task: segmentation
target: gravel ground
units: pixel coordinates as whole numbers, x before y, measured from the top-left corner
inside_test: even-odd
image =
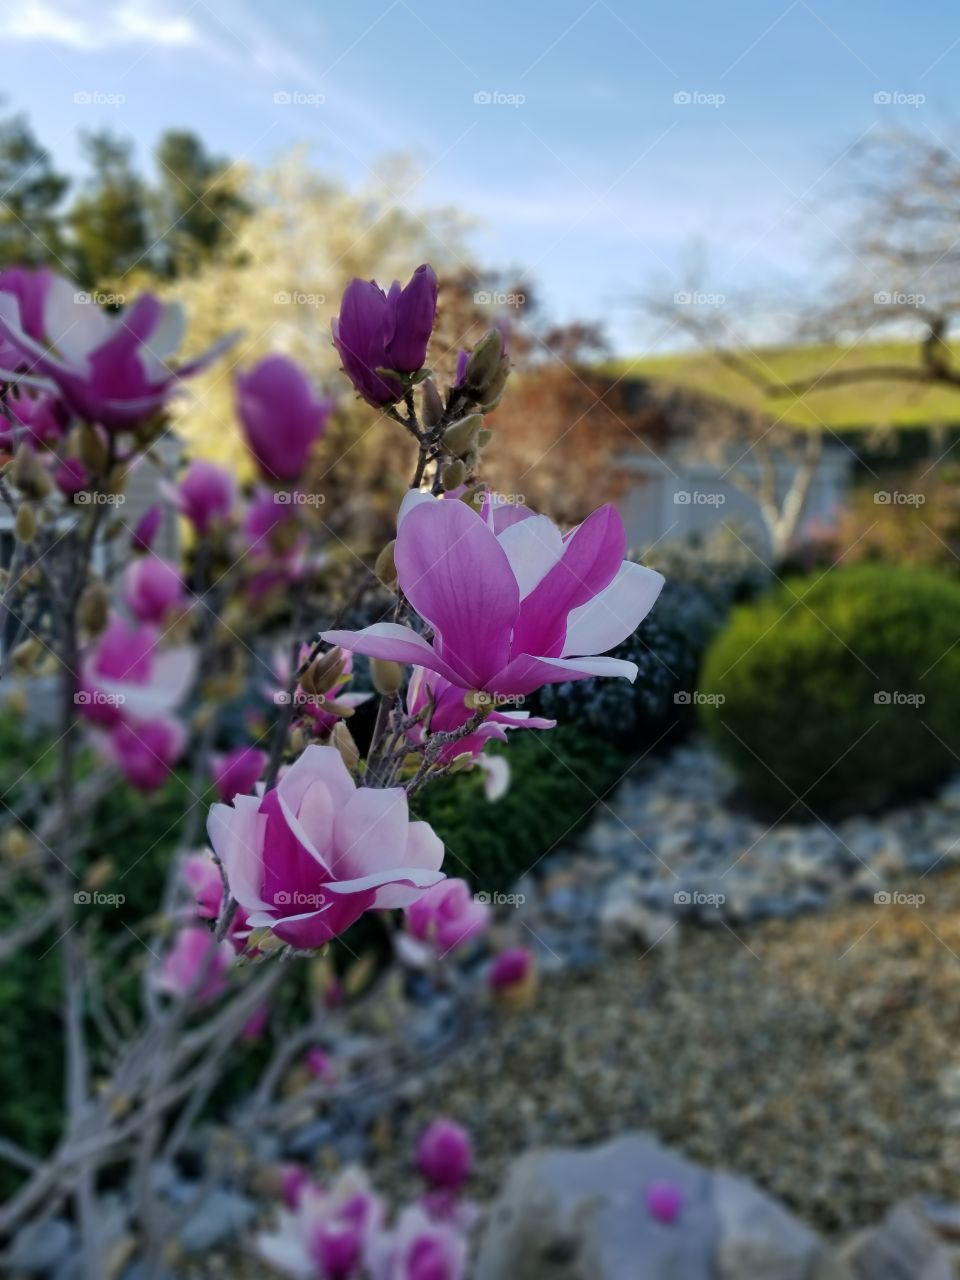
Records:
[[[594,972],[553,974],[530,1008],[499,1018],[477,1039],[421,1082],[418,1097],[378,1139],[380,1154],[370,1165],[377,1183],[410,1194],[408,1153],[422,1124],[439,1110],[463,1121],[475,1134],[479,1168],[475,1191],[483,1197],[495,1190],[511,1157],[530,1145],[592,1143],[628,1128],[648,1128],[699,1161],[730,1166],[782,1198],[807,1220],[834,1234],[878,1219],[888,1204],[921,1189],[960,1200],[960,876],[954,871],[924,883],[928,900],[921,906],[852,904],[794,921],[771,921],[740,930],[694,930],[646,955],[612,955]]]

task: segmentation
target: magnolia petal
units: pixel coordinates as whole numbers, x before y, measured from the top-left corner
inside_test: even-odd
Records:
[[[634,632],[653,607],[664,584],[664,578],[660,573],[630,561],[625,561],[612,582],[587,603],[572,610],[568,617],[566,638],[562,653],[563,657],[597,654],[614,648]]]
[[[329,644],[372,657],[396,661],[402,664],[423,666],[441,675],[452,683],[462,687],[462,679],[422,636],[409,627],[400,624],[383,622],[365,628],[358,632],[346,631],[330,631],[322,633],[321,638]]]

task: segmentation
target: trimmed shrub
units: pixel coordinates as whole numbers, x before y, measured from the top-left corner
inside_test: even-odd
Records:
[[[448,875],[468,879],[475,889],[490,892],[505,891],[549,850],[570,836],[588,817],[595,803],[618,782],[629,762],[608,742],[588,736],[569,726],[549,731],[514,731],[504,753],[511,769],[511,785],[506,795],[492,804],[485,796],[481,771],[437,780],[414,801],[415,816],[430,821],[447,849],[444,870]]]
[[[933,573],[861,565],[791,582],[756,604],[738,608],[708,651],[700,681],[700,716],[711,740],[737,771],[750,797],[778,815],[801,799],[815,814],[875,809],[930,790],[959,766],[960,740],[960,586]]]

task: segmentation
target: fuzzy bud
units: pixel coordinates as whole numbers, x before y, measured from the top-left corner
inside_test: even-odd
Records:
[[[108,457],[107,445],[103,435],[98,429],[88,423],[84,423],[78,429],[76,435],[76,446],[81,460],[88,470],[99,476],[105,469]]]
[[[467,468],[462,460],[456,459],[446,464],[442,469],[441,480],[445,491],[450,491],[459,487],[467,479]]]
[[[350,731],[342,720],[338,720],[331,731],[330,738],[331,745],[336,747],[348,769],[354,769],[359,760],[359,749]]]
[[[32,507],[26,503],[22,503],[18,509],[14,525],[14,534],[17,541],[23,544],[28,545],[32,543],[37,533],[37,521]]]
[[[322,696],[331,690],[342,676],[344,661],[343,651],[338,648],[334,648],[314,660],[300,679],[300,686],[307,695]]]
[[[422,385],[421,413],[424,425],[429,428],[436,426],[442,419],[444,408],[441,396],[432,378],[428,378]]]
[[[41,651],[40,641],[31,637],[18,644],[11,652],[11,663],[13,671],[20,675],[29,675]]]
[[[92,635],[100,634],[106,627],[109,614],[109,593],[104,583],[100,581],[93,581],[85,587],[79,599],[77,609],[77,621],[81,628]]]
[[[11,482],[24,496],[34,499],[43,499],[51,492],[53,485],[49,473],[33,450],[24,441],[19,446],[14,456],[9,473]]]
[[[456,457],[464,457],[470,454],[476,446],[477,439],[483,427],[483,419],[481,414],[471,414],[448,427],[442,436],[442,446],[444,451]]]
[[[377,557],[374,568],[375,575],[384,587],[390,590],[394,590],[397,582],[397,573],[394,556],[396,543],[395,539],[385,545]]]
[[[403,679],[403,670],[399,663],[383,659],[371,658],[370,663],[371,680],[377,692],[383,695],[392,695],[398,692],[401,687]]]

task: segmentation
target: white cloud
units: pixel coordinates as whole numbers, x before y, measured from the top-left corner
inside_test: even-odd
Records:
[[[124,45],[149,45],[173,48],[197,46],[204,41],[200,28],[188,17],[170,12],[160,0],[117,0],[93,13],[87,0],[15,0],[6,13],[0,13],[0,35],[10,40],[58,43],[80,52],[96,52]]]

